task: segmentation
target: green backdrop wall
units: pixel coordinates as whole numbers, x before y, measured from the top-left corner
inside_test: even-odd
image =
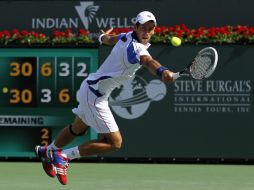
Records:
[[[249,159],[254,158],[253,139],[254,126],[253,103],[253,84],[254,80],[253,69],[254,68],[252,59],[254,50],[254,46],[228,45],[213,45],[218,51],[219,59],[217,68],[215,72],[209,79],[203,80],[191,80],[188,78],[182,78],[170,85],[166,85],[160,82],[157,77],[152,76],[145,69],[141,69],[138,73],[137,77],[130,83],[125,84],[121,89],[117,89],[112,95],[111,101],[112,109],[123,135],[123,148],[118,152],[111,154],[106,154],[105,157],[129,157],[136,158],[140,157],[153,158],[218,158]],[[182,69],[188,63],[189,63],[198,51],[208,45],[185,45],[175,48],[164,45],[152,45],[150,52],[153,57],[158,59],[161,63],[175,71]],[[102,60],[111,48],[100,47],[100,53]]]

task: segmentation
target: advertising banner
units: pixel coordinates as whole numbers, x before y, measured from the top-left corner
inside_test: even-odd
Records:
[[[55,30],[64,30],[68,28],[75,30],[82,28],[86,29],[92,32],[97,32],[102,28],[108,28],[112,27],[117,28],[128,28],[132,26],[135,20],[136,15],[141,11],[148,10],[155,14],[159,26],[165,25],[166,26],[181,24],[185,24],[189,27],[197,27],[204,26],[208,27],[230,25],[254,25],[254,16],[252,13],[253,1],[249,0],[245,0],[244,3],[237,0],[231,0],[230,2],[217,0],[212,1],[204,0],[206,1],[193,0],[185,1],[169,0],[171,1],[164,0],[156,1],[158,0],[134,1],[127,0],[111,1],[106,0],[90,1],[43,1],[37,0],[35,1],[0,1],[0,30],[24,29],[40,31],[46,33],[50,33]]]
[[[163,83],[159,78],[151,75],[146,69],[142,68],[133,81],[128,82],[113,92],[110,98],[110,104],[123,135],[123,148],[118,152],[106,155],[110,157],[129,157],[170,158],[254,158],[253,141],[254,124],[253,99],[254,79],[253,70],[252,55],[254,50],[253,46],[223,45],[221,46],[215,46],[219,55],[219,59],[217,68],[215,72],[210,78],[203,80],[196,80],[188,78],[180,78],[173,84],[168,85]],[[151,47],[151,54],[163,64],[174,71],[181,70],[191,61],[198,51],[202,49],[206,45],[187,45],[177,48],[173,48],[166,46],[155,46]]]

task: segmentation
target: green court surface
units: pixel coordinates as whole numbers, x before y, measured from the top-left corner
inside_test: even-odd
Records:
[[[68,172],[68,184],[66,187],[59,184],[56,178],[50,178],[45,174],[43,173],[41,165],[39,162],[0,162],[0,190],[78,190],[254,190],[254,166],[250,165],[198,165],[192,164],[188,165],[184,164],[128,164],[82,163],[71,163]]]

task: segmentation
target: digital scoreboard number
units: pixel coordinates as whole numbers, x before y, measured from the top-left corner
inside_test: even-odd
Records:
[[[69,124],[74,117],[70,110],[77,105],[76,94],[82,82],[89,74],[97,69],[98,65],[98,50],[93,48],[73,49],[26,49],[21,49],[0,49],[0,133],[0,149],[0,157],[34,157],[33,150],[35,144],[48,145],[57,134],[61,128]],[[91,133],[87,138],[92,138],[95,134]]]
[[[90,70],[90,59],[86,57],[45,57],[42,58],[38,57],[11,57],[1,58],[0,56],[0,76],[4,76],[0,83],[3,92],[0,95],[0,102],[1,106],[9,106],[14,107],[18,106],[35,107],[39,107],[48,106],[46,107],[70,106],[74,104],[76,100],[75,95],[82,81],[87,77]]]

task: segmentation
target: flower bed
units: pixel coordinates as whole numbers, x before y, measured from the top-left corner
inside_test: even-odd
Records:
[[[214,43],[225,44],[249,44],[254,43],[254,27],[250,26],[240,26],[242,25],[235,26],[213,27],[209,28],[205,27],[201,27],[196,29],[191,29],[187,27],[183,24],[179,25],[166,27],[167,26],[160,26],[156,27],[155,32],[151,40],[152,43],[159,43],[170,44],[170,41],[173,36],[176,36],[182,39],[182,43],[185,44]],[[72,45],[82,44],[97,43],[97,40],[91,37],[97,35],[91,35],[88,30],[80,29],[75,33],[70,29],[63,31],[55,31],[50,35],[48,36],[44,34],[33,31],[28,31],[24,30],[20,31],[16,29],[8,32],[8,30],[0,31],[0,45],[17,44],[29,44],[27,45],[36,44],[74,44]],[[111,32],[114,34],[124,33],[133,29],[129,28],[116,28]]]
[[[58,44],[71,44],[75,45],[80,44],[95,43],[95,41],[89,36],[89,32],[88,31],[83,29],[79,29],[77,33],[72,32],[71,28],[66,30],[67,31],[54,31],[51,36],[48,36],[42,33],[40,33],[33,31],[27,32],[29,31],[24,30],[20,31],[16,29],[15,30],[9,31],[8,30],[0,31],[0,45],[17,44],[25,44],[29,45],[36,44],[53,44],[51,45]]]

